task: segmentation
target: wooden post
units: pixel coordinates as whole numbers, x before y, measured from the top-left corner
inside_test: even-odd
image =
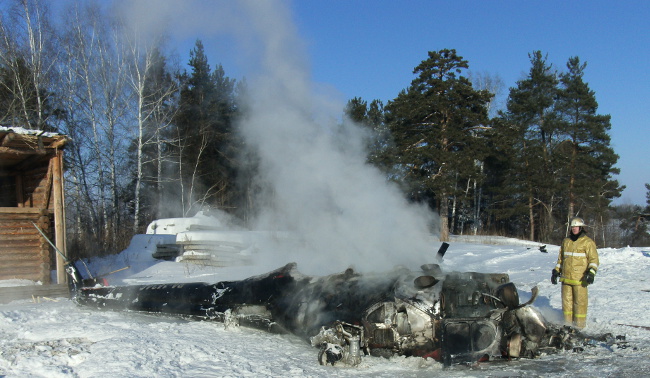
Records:
[[[53,194],[54,216],[54,227],[55,243],[58,249],[67,257],[65,229],[64,196],[63,184],[62,151],[58,150],[56,154],[52,165],[53,169]],[[57,252],[56,259],[57,283],[62,284],[67,282],[67,276],[65,270],[65,261]]]
[[[17,207],[24,207],[24,200],[23,183],[23,179],[22,175],[15,176],[16,195]]]

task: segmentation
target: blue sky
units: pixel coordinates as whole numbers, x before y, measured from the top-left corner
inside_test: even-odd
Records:
[[[452,47],[469,62],[471,71],[499,76],[505,84],[505,93],[527,74],[530,67],[529,53],[539,50],[548,55],[548,61],[562,71],[570,57],[577,56],[587,64],[584,79],[596,94],[600,114],[610,114],[612,118],[612,145],[620,158],[617,165],[621,170],[618,180],[627,187],[617,204],[646,204],[644,183],[650,183],[650,167],[647,148],[650,140],[650,74],[650,1],[502,1],[330,0],[297,0],[288,2],[297,33],[305,44],[313,81],[339,94],[343,102],[356,96],[368,100],[379,99],[385,102],[392,99],[412,82],[412,69],[426,58],[428,52]],[[211,65],[222,64],[228,75],[237,78],[246,72],[231,55],[232,44],[213,34],[188,36],[177,48],[183,63],[196,38],[202,38]]]
[[[388,102],[411,83],[414,67],[427,57],[427,52],[447,48],[454,49],[469,62],[471,71],[500,77],[505,84],[504,93],[526,75],[530,67],[529,53],[540,49],[556,69],[563,70],[570,57],[577,56],[587,65],[584,78],[596,95],[600,113],[612,116],[612,146],[620,157],[618,165],[622,173],[616,178],[627,188],[616,204],[646,204],[644,183],[650,183],[650,167],[647,148],[650,138],[650,84],[648,67],[650,58],[650,1],[556,0],[533,1],[507,0],[492,1],[384,0],[280,0],[263,11],[271,13],[288,12],[300,44],[305,51],[311,78],[317,87],[337,96],[342,103],[354,97]],[[185,0],[180,8],[177,1],[151,0],[125,1],[114,0],[124,8],[129,6],[137,23],[160,26],[162,16],[173,20],[173,27],[166,29],[182,63],[186,63],[197,38],[202,39],[211,66],[222,64],[227,75],[238,79],[246,75],[251,65],[241,53],[242,45],[226,35],[244,32],[251,25],[223,16],[241,3],[263,8],[271,0],[229,1]]]
[[[586,63],[585,80],[595,92],[600,114],[610,114],[612,118],[612,145],[620,157],[617,165],[621,170],[618,180],[628,188],[616,203],[645,204],[645,183],[650,183],[650,169],[648,147],[650,143],[650,20],[650,1],[644,1],[412,1],[336,1],[294,1],[292,7],[297,28],[308,46],[314,80],[332,85],[344,94],[347,99],[358,96],[366,100],[379,99],[385,102],[395,97],[413,78],[412,69],[427,57],[427,52],[452,47],[469,62],[471,71],[482,72],[501,77],[507,89],[516,85],[516,81],[524,78],[530,68],[529,53],[538,49],[548,55],[548,59],[557,69],[564,69],[568,58],[577,56]]]

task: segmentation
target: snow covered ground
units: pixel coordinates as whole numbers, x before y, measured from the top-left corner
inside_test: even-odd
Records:
[[[405,376],[412,377],[439,375],[454,376],[618,376],[642,377],[650,375],[650,328],[650,304],[650,248],[599,249],[601,266],[594,285],[590,287],[590,300],[587,333],[624,335],[629,343],[628,349],[596,343],[579,354],[567,351],[537,359],[445,367],[431,359],[396,357],[390,358],[364,357],[359,367],[320,366],[317,361],[317,351],[304,340],[292,335],[275,335],[248,328],[224,328],[224,324],[207,321],[194,321],[172,317],[134,313],[99,311],[77,306],[66,298],[42,299],[37,303],[25,300],[0,305],[0,377],[153,377],[225,377],[293,376],[298,377],[362,376],[385,377]],[[490,245],[456,239],[452,241],[442,266],[444,270],[508,273],[520,292],[522,302],[529,299],[532,287],[539,286],[540,294],[534,305],[551,321],[561,322],[561,287],[551,285],[549,278],[557,256],[558,246],[547,246],[548,253],[541,253],[537,245],[510,239],[493,239]],[[150,234],[135,236],[129,249],[113,257],[91,261],[89,265],[95,275],[130,266],[125,270],[107,276],[109,283],[117,285],[163,282],[211,282],[243,278],[282,266],[286,262],[276,259],[276,265],[249,267],[218,268],[187,263],[155,260],[151,256],[153,244],[169,236]],[[18,285],[25,282],[0,281],[0,286]],[[432,246],[431,258],[421,263],[431,263],[439,242]]]

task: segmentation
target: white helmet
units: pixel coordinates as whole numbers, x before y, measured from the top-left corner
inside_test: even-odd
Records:
[[[570,227],[582,227],[586,226],[582,218],[578,217],[573,217],[570,222]]]

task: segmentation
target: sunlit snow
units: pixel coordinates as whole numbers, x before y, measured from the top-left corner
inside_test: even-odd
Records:
[[[451,376],[566,376],[649,376],[650,330],[650,319],[645,315],[650,311],[649,248],[628,248],[619,249],[603,248],[599,250],[601,265],[595,284],[591,286],[587,333],[624,335],[629,343],[627,348],[596,344],[579,353],[564,351],[532,360],[519,360],[456,366],[446,369],[439,363],[429,359],[398,357],[388,359],[367,356],[358,367],[320,366],[317,361],[317,350],[306,341],[292,335],[276,335],[253,329],[226,327],[221,323],[138,313],[99,311],[77,306],[66,298],[15,301],[0,306],[0,376],[61,377],[141,377],[294,376],[298,377],[361,376],[385,377],[446,375]],[[557,256],[558,246],[547,245],[548,254],[540,252],[539,244],[503,238],[482,238],[493,244],[481,244],[477,238],[470,242],[459,237],[453,240],[441,266],[446,270],[508,273],[519,290],[522,302],[529,299],[532,287],[538,286],[541,293],[534,304],[549,321],[561,322],[561,287],[551,285],[549,278]],[[129,268],[107,276],[109,283],[115,285],[172,282],[212,282],[249,277],[282,266],[286,262],[276,259],[276,266],[242,266],[226,268],[182,262],[156,260],[151,257],[152,250],[164,235],[135,235],[129,248],[118,255],[89,261],[90,270],[98,275],[125,267]],[[431,246],[429,263],[434,262],[439,241]],[[0,286],[23,284],[11,281],[0,281]]]

